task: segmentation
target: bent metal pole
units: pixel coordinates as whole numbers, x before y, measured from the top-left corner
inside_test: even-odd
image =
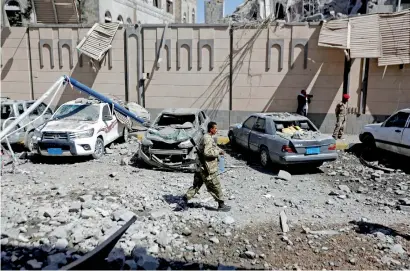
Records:
[[[5,136],[9,134],[21,121],[31,113],[51,94],[55,91],[56,91],[57,87],[64,82],[64,77],[60,77],[42,96],[38,99],[25,111],[20,115],[9,125],[2,130],[0,134],[0,141],[3,141]]]

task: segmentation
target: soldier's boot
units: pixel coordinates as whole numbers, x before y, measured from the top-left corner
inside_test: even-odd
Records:
[[[218,207],[218,211],[227,212],[231,210],[231,207],[227,205],[223,202],[219,202]]]

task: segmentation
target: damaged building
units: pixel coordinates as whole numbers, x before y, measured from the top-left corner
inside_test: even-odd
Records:
[[[353,1],[339,0],[247,0],[236,9],[230,17],[235,22],[243,22],[263,20],[270,17],[277,20],[284,20],[287,22],[310,22],[344,18],[360,14],[372,13],[389,12],[399,11],[403,9],[410,8],[410,0],[357,0]]]

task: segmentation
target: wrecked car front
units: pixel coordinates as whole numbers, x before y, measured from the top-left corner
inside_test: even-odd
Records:
[[[169,124],[169,126],[161,125],[161,118],[163,115],[158,117],[152,126],[147,131],[143,137],[139,151],[139,158],[149,165],[155,167],[179,170],[187,170],[191,171],[195,169],[196,151],[190,139],[192,138],[197,145],[203,135],[203,131],[196,124],[195,114],[189,117],[183,116],[178,116],[182,121],[185,117],[187,121],[180,124],[178,122]]]

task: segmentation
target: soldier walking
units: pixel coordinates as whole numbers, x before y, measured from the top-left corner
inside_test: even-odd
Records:
[[[335,110],[336,118],[336,123],[335,128],[333,134],[333,138],[338,139],[342,139],[343,134],[344,132],[344,128],[346,120],[347,110],[347,103],[350,97],[350,95],[348,94],[344,94],[342,100],[343,101],[338,104],[337,105]]]
[[[218,147],[212,137],[217,133],[217,124],[214,122],[209,122],[207,129],[208,133],[204,135],[203,140],[198,149],[197,169],[194,176],[193,186],[189,188],[183,198],[185,204],[196,195],[204,183],[211,196],[218,202],[218,211],[229,211],[231,208],[224,203],[221,185],[218,179],[218,161],[219,155],[223,155],[225,152]]]

